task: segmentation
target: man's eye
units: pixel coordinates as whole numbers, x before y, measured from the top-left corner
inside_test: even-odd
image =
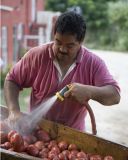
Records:
[[[55,44],[59,46],[62,45],[57,41],[55,41]]]

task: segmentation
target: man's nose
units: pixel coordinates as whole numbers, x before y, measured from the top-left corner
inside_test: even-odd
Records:
[[[60,49],[60,51],[66,53],[67,52],[67,48],[65,46],[61,46]]]

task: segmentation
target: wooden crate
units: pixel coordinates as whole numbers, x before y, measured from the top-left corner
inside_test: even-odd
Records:
[[[46,120],[42,120],[40,123],[40,125],[44,130],[48,131],[52,138],[56,139],[57,141],[64,140],[70,143],[75,143],[78,147],[86,152],[91,153],[99,154],[103,156],[108,155],[112,155],[114,158],[114,160],[128,160],[128,147],[115,143],[112,142],[90,134],[84,133],[62,125]],[[29,156],[14,152],[11,152],[7,150],[1,149],[1,154],[2,160],[22,160],[30,160],[28,159],[35,160],[39,160],[39,158],[34,158],[36,157]]]
[[[1,158],[0,156],[1,160],[42,160],[39,158],[35,157],[23,154],[11,151],[3,149],[0,148]]]

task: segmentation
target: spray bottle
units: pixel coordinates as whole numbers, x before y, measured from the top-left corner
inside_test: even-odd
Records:
[[[57,98],[61,101],[65,100],[64,99],[64,93],[68,91],[71,87],[73,85],[70,84],[68,85],[66,85],[63,89],[56,93]]]

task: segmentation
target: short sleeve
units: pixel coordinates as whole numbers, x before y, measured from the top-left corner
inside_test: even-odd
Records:
[[[37,66],[33,63],[37,63],[36,62],[33,55],[32,51],[31,50],[29,51],[23,56],[19,62],[15,64],[7,75],[6,78],[6,80],[8,80],[12,81],[17,84],[18,87],[22,90],[24,88],[26,88],[31,87],[34,81],[35,74],[37,73],[36,68],[35,66]]]
[[[109,71],[105,63],[102,59],[98,58],[95,58],[97,59],[95,60],[93,68],[94,68],[93,77],[93,82],[95,86],[100,86],[111,85],[115,87],[118,92],[120,92],[120,88],[117,82],[113,77]]]

